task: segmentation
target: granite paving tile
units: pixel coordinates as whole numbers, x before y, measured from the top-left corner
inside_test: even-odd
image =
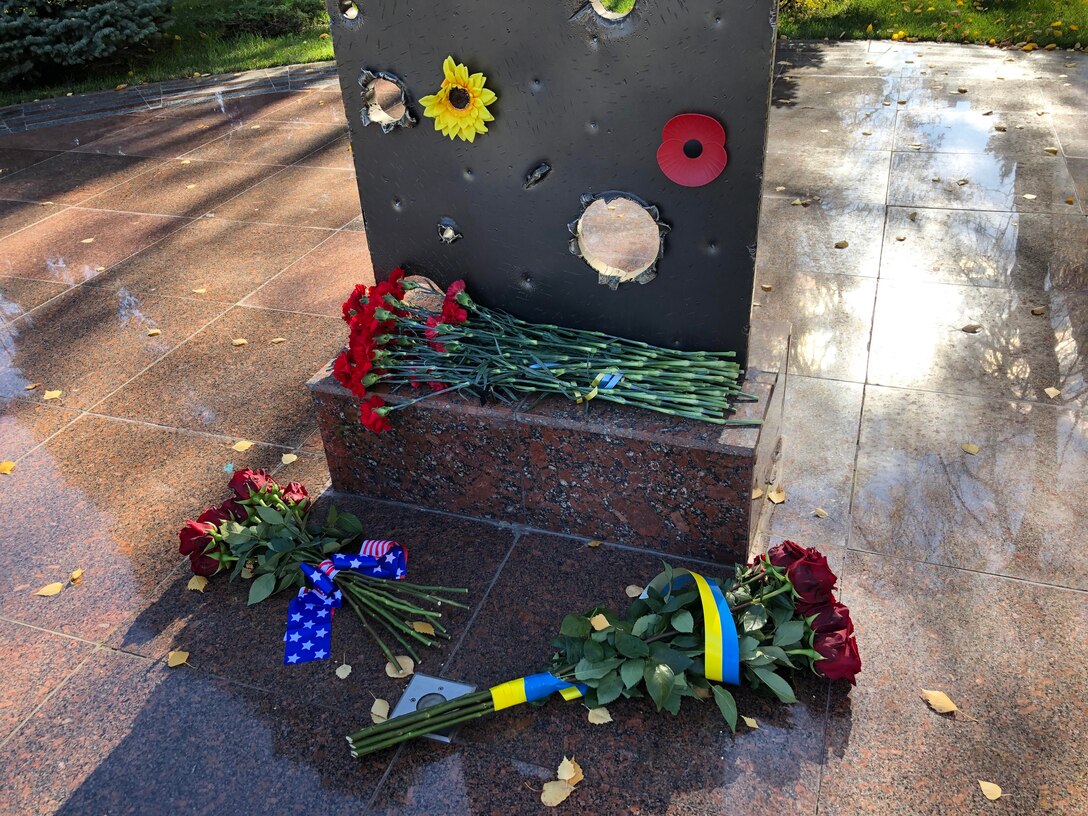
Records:
[[[354,170],[354,164],[348,135],[343,135],[299,160],[297,164],[305,166],[312,166],[339,169]]]
[[[157,162],[139,157],[96,155],[66,152],[30,166],[10,176],[0,176],[0,196],[8,199],[65,204],[78,204],[129,179],[153,169]]]
[[[1035,158],[1019,159],[996,154],[902,153],[892,153],[891,173],[888,194],[888,203],[893,206],[946,208],[1030,212],[1062,212],[1068,209],[1065,199],[1075,194],[1074,184],[1065,163],[1045,155]]]
[[[6,399],[0,401],[0,460],[16,460],[81,415],[78,411],[57,406],[50,403],[35,403],[22,400]]]
[[[0,551],[0,616],[98,642],[146,607],[157,586],[184,560],[178,553],[177,531],[183,520],[228,497],[223,466],[230,460],[238,467],[272,467],[283,450],[259,445],[240,455],[229,449],[232,440],[85,415],[18,462],[14,474],[4,478],[4,513],[0,513],[0,537],[6,544]],[[33,594],[44,584],[64,580],[77,567],[85,570],[83,582],[50,599]]]
[[[67,290],[68,286],[58,283],[9,277],[0,277],[0,323],[9,323],[36,307]]]
[[[758,282],[774,287],[768,292],[757,288],[758,314],[761,319],[792,321],[789,373],[863,382],[865,378],[870,333],[877,282],[874,278],[832,274],[808,274],[797,270],[795,265],[781,272],[774,266],[762,266]]]
[[[300,259],[246,298],[245,303],[249,305],[326,315],[332,317],[342,317],[342,305],[356,284],[374,285],[375,279],[365,233],[342,231],[332,235],[314,250]]]
[[[267,92],[265,93],[216,93],[210,98],[202,94],[194,94],[191,101],[182,103],[172,102],[156,110],[156,117],[189,119],[194,117],[209,120],[217,118],[227,121],[239,127],[266,116],[281,107],[292,104],[298,100],[298,94],[290,92]]]
[[[317,801],[323,814],[360,814],[385,768],[380,762],[360,764],[350,759],[341,737],[351,714],[316,708],[220,680],[189,667],[174,669],[121,653],[99,650],[0,752],[0,810],[11,813],[210,814],[312,814]]]
[[[1081,113],[1061,113],[1050,117],[1063,153],[1067,157],[1088,158],[1088,116]]]
[[[846,545],[850,527],[850,503],[853,485],[854,462],[861,415],[863,386],[856,383],[791,375],[788,380],[782,430],[784,440],[779,482],[787,494],[787,499],[772,511],[770,533],[804,542],[806,546]],[[815,514],[818,509],[827,513],[822,519]]]
[[[0,618],[0,674],[5,680],[0,686],[0,744],[4,741],[20,723],[34,711],[94,649],[92,644],[35,629]]]
[[[888,192],[889,168],[889,154],[882,151],[866,151],[814,148],[810,150],[767,151],[763,188],[769,192],[773,191],[790,200],[818,198],[822,206],[839,213],[853,212],[868,205],[885,205]]]
[[[0,200],[0,239],[7,236],[63,210],[65,206],[57,204]]]
[[[881,258],[881,238],[885,217],[885,206],[876,204],[852,206],[839,200],[811,200],[807,197],[790,197],[771,188],[765,188],[761,209],[760,226],[756,263],[758,279],[768,275],[778,281],[787,281],[795,274],[818,277],[824,275],[850,275],[873,277],[878,275]],[[762,305],[764,301],[763,293],[757,290],[755,300]],[[849,246],[840,250],[834,244],[846,240]],[[792,203],[795,201],[807,202],[807,206]]]
[[[189,297],[234,303],[240,300],[329,237],[330,233],[324,230],[236,222],[218,218],[193,221],[156,244],[130,257],[93,280],[93,284],[135,292],[152,292],[164,295]],[[194,293],[197,288],[206,291]]]
[[[1078,200],[1081,212],[1088,212],[1088,159],[1067,159],[1067,165],[1076,190],[1074,198]]]
[[[317,427],[305,379],[334,355],[345,337],[342,320],[251,308],[237,307],[204,329],[179,348],[96,407],[96,411],[113,416],[136,418],[170,426],[200,430],[290,446],[300,443]],[[247,339],[247,345],[233,346],[236,339]],[[284,337],[285,342],[274,344],[269,341]]]
[[[821,108],[836,110],[846,109],[875,111],[884,107],[886,101],[894,107],[899,95],[900,79],[896,76],[880,76],[858,77],[794,75],[787,73],[775,79],[771,93],[772,105],[776,107],[783,105],[786,99],[791,106]]]
[[[359,214],[360,210],[354,171],[295,166],[286,168],[228,202],[216,208],[216,214],[220,217],[268,223],[340,229]],[[256,165],[235,165],[249,167]]]
[[[795,685],[800,703],[790,706],[773,703],[745,690],[736,690],[740,713],[757,718],[761,728],[731,735],[715,705],[686,701],[680,717],[656,714],[648,699],[622,701],[609,706],[614,722],[604,726],[589,725],[583,705],[555,700],[541,708],[522,706],[462,728],[459,742],[483,747],[498,754],[550,769],[565,756],[576,756],[587,774],[577,793],[580,812],[662,814],[685,808],[724,814],[750,814],[755,808],[769,813],[814,813],[819,771],[823,758],[826,683],[803,679]],[[655,556],[609,547],[588,548],[578,542],[533,534],[520,539],[481,612],[445,675],[484,687],[543,669],[553,651],[547,644],[557,632],[563,614],[606,602],[623,609],[625,585],[647,582],[662,568]],[[681,560],[669,559],[676,566],[686,566]]]
[[[203,594],[186,590],[186,584],[191,575],[186,566],[150,594],[145,606],[110,637],[108,645],[155,659],[163,658],[170,649],[179,648],[201,656],[199,667],[218,676],[270,690],[300,702],[336,708],[350,715],[352,732],[369,723],[370,693],[395,703],[407,682],[385,676],[386,658],[347,605],[335,615],[332,627],[332,659],[285,667],[283,642],[288,596],[284,593],[252,607],[247,606],[248,582],[229,583],[226,575],[213,577]],[[459,641],[475,608],[483,603],[486,590],[514,541],[513,531],[483,522],[373,502],[355,497],[330,494],[315,508],[313,523],[323,524],[328,504],[355,515],[363,522],[366,538],[397,540],[409,553],[409,581],[420,584],[468,588],[468,594],[457,598],[470,608],[443,607],[441,622],[453,639],[433,648],[418,647],[417,671],[439,676],[450,654],[450,644]],[[353,673],[342,681],[333,674],[341,662],[353,666]],[[282,482],[299,476],[294,464],[276,477]],[[397,655],[405,652],[389,635],[385,637]],[[340,751],[344,734],[336,734],[336,749]]]
[[[72,408],[87,409],[177,346],[200,327],[224,311],[221,305],[99,289],[88,291],[76,289],[56,298],[36,311],[0,328],[4,355],[0,368],[0,397],[41,399],[46,390],[62,390],[61,405]],[[27,392],[26,385],[41,382],[42,388]]]
[[[135,178],[85,202],[90,207],[140,213],[152,213],[189,216],[203,216],[221,204],[277,172],[277,168],[269,166],[177,159],[159,163],[155,169]]]
[[[0,134],[0,148],[23,148],[60,151],[73,149],[115,131],[142,120],[143,114],[109,116],[9,133]]]
[[[1088,290],[1088,220],[1078,214],[1015,213],[962,210],[911,209],[892,207],[888,211],[880,269],[881,279],[905,283],[946,283],[985,287],[1001,287],[1034,293],[1055,290],[1071,292]]]
[[[892,281],[881,281],[878,288],[867,379],[869,383],[999,399],[1027,399],[1052,402],[1044,390],[1051,387],[1061,389],[1060,404],[1084,399],[1088,388],[1082,335],[1088,327],[1088,294],[1054,291],[1020,293],[1006,289]],[[961,331],[964,326],[979,326],[975,333]],[[1032,315],[1032,309],[1045,308],[1045,314]]]
[[[212,113],[185,117],[170,117],[150,116],[122,130],[114,132],[74,149],[79,152],[112,155],[140,156],[167,159],[175,158],[231,132],[239,124]]]
[[[186,154],[189,158],[275,165],[287,165],[297,162],[343,135],[343,126],[334,124],[318,124],[302,122],[278,122],[268,121],[252,123],[231,131],[225,135]]]
[[[895,111],[890,108],[879,107],[874,109],[848,107],[844,108],[802,107],[791,105],[773,107],[770,116],[768,135],[768,149],[774,151],[788,150],[793,145],[802,143],[808,148],[846,148],[854,150],[886,151],[891,149],[896,117]]]
[[[900,97],[908,102],[902,109],[910,111],[925,110],[984,111],[993,110],[1036,112],[1045,108],[1045,99],[1038,82],[1028,79],[1011,79],[1001,80],[975,77],[970,79],[956,77],[950,72],[948,76],[904,77],[899,88]],[[959,92],[964,87],[966,92]]]
[[[300,98],[292,104],[280,106],[264,118],[268,120],[345,125],[347,121],[342,99],[338,90],[307,90],[296,94]]]
[[[186,219],[157,216],[127,215],[111,212],[77,208],[68,208],[0,240],[0,275],[52,282],[72,286],[92,278],[123,259],[163,238],[188,223]]]
[[[1069,816],[1088,810],[1088,757],[1079,702],[1088,691],[1088,677],[1081,669],[1088,657],[1084,633],[1088,627],[1088,610],[1083,593],[868,554],[850,553],[844,599],[857,623],[863,671],[849,697],[833,688],[818,813],[830,816],[954,816],[984,812],[1026,816]],[[945,691],[963,712],[942,716],[929,709],[919,694],[922,688]],[[979,779],[999,783],[1005,795],[994,803],[983,799]]]
[[[33,150],[0,147],[0,178],[5,178],[26,168],[57,155],[57,151]]]
[[[907,110],[896,116],[894,150],[905,152],[916,150],[922,153],[987,153],[1003,158],[1044,158],[1048,156],[1044,148],[1057,146],[1050,120],[1046,117],[1039,117],[1032,111],[1010,112],[971,109],[916,112]]]
[[[853,504],[851,548],[1082,589],[1088,586],[1088,560],[1083,549],[1072,545],[1085,523],[1084,496],[1088,495],[1088,415],[1052,405],[997,401],[869,386],[866,390]],[[978,446],[980,452],[971,456],[960,447],[967,442]]]

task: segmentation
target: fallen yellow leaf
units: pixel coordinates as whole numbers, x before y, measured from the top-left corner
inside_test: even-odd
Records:
[[[185,185],[187,189],[191,189],[195,188],[196,185],[194,184],[187,184]]]
[[[980,450],[978,444],[968,442],[961,445],[961,449],[966,453],[970,455],[977,455]]]
[[[1049,398],[1054,399],[1061,394],[1061,390],[1054,387],[1048,387],[1043,391]]]
[[[24,387],[24,390],[31,391],[29,390],[34,390],[41,387],[42,383],[38,382],[34,382],[29,384]]]
[[[60,399],[62,395],[62,390],[46,390],[43,394],[43,400],[47,401]]]
[[[193,591],[204,592],[205,589],[208,583],[208,579],[203,576],[195,575],[187,582],[187,589]]]
[[[1001,787],[994,783],[982,780],[978,780],[978,783],[982,792],[986,799],[993,801],[999,799],[1003,794]]]
[[[963,326],[960,330],[965,333],[971,334],[975,334],[979,332],[982,327],[978,324],[969,323]]]
[[[286,338],[278,337],[270,340],[269,343],[276,345],[286,342]]]
[[[162,331],[158,329],[151,329],[147,331],[147,336],[151,337],[160,336]]]
[[[340,679],[346,679],[350,674],[352,670],[351,666],[347,664],[342,664],[337,668],[335,672],[336,676]]]
[[[403,679],[411,676],[414,672],[415,663],[412,659],[406,656],[401,655],[396,657],[396,663],[400,665],[398,666],[392,662],[387,662],[385,669],[387,676],[396,679]]]
[[[588,720],[591,724],[598,725],[605,724],[613,721],[608,709],[604,707],[599,707],[588,710]]]
[[[388,701],[380,698],[376,698],[370,711],[372,721],[377,724],[388,720],[390,711],[390,705]]]
[[[562,780],[558,780],[545,783],[541,795],[541,800],[544,805],[550,807],[556,807],[567,799],[574,789],[570,783]]]
[[[412,621],[411,624],[412,628],[418,633],[432,636],[435,635],[435,630],[432,624],[428,622],[418,621]]]
[[[634,585],[628,585],[625,589],[625,593],[627,597],[632,598],[636,598],[640,597],[645,588]]]
[[[79,585],[83,579],[84,571],[82,568],[78,568],[70,574],[69,580],[73,586]]]
[[[1058,147],[1045,147],[1043,151],[1049,155],[1057,155],[1058,151]]]
[[[754,718],[742,715],[741,714],[741,718],[744,722],[749,728],[757,729],[760,727],[757,720]]]
[[[232,450],[240,453],[244,452],[248,450],[253,446],[253,442],[246,440],[240,440],[232,446]]]
[[[288,465],[294,462],[298,459],[298,455],[291,453],[286,453],[281,456],[281,464]]]
[[[86,238],[81,240],[80,242],[84,244],[88,244],[93,243],[95,239],[92,237],[88,238]]]
[[[610,624],[606,616],[600,613],[593,616],[590,620],[591,625],[595,631],[602,631],[608,628]]]
[[[786,492],[779,486],[771,492],[767,494],[767,498],[774,504],[777,505],[782,503],[786,500],[787,496]]]
[[[192,290],[193,295],[194,294],[204,294],[208,291],[207,290],[206,288],[197,288]]]
[[[814,515],[818,518],[827,518],[829,514],[821,508],[815,508]]]
[[[241,338],[237,338],[232,341],[232,345],[236,347],[244,346],[248,344],[248,340]]]
[[[597,548],[601,546],[602,542],[598,540],[592,540],[587,542],[586,546],[592,548]]]
[[[15,463],[10,460],[6,460],[0,463],[0,475],[8,475],[12,474],[15,468]]]
[[[64,584],[57,582],[53,582],[42,587],[35,593],[37,596],[48,597],[52,597],[58,595],[64,588]]]
[[[187,159],[182,159],[180,162],[181,164],[186,165],[191,163],[191,160]]]
[[[572,787],[575,786],[584,779],[584,774],[582,769],[576,761],[565,756],[557,771],[557,776],[558,780],[568,782]]]
[[[921,689],[921,695],[931,708],[938,713],[945,714],[954,712],[959,710],[956,704],[943,692],[937,690]]]
[[[171,668],[175,668],[184,664],[187,662],[189,655],[188,651],[169,651],[167,658],[167,665]]]
[[[772,284],[761,284],[761,287],[762,291],[766,292],[770,292],[774,289]]]
[[[1037,196],[1033,194],[1024,194],[1023,197],[1026,200],[1032,201],[1037,199]]]
[[[848,241],[842,240],[835,243],[834,247],[838,249],[846,249],[849,245]]]
[[[1046,306],[1036,306],[1030,310],[1032,315],[1037,316],[1043,316],[1046,312]]]

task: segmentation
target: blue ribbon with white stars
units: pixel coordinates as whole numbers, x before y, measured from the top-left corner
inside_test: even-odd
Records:
[[[315,566],[300,563],[300,568],[313,586],[300,589],[298,595],[289,603],[284,660],[285,665],[294,665],[328,658],[331,653],[331,621],[335,610],[342,605],[342,593],[332,581],[341,570],[350,570],[368,576],[382,579],[401,580],[407,575],[407,550],[401,545],[393,541],[369,540],[364,542],[358,554],[337,554]]]

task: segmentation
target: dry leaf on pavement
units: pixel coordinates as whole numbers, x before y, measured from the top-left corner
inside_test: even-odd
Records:
[[[411,624],[412,628],[418,633],[433,636],[435,635],[435,629],[431,623],[422,621],[412,621]]]
[[[415,662],[407,656],[401,655],[397,655],[396,661],[400,668],[392,662],[387,662],[385,669],[387,676],[396,679],[403,679],[411,676],[414,672]]]
[[[961,449],[966,453],[970,455],[976,455],[980,452],[980,447],[976,444],[969,442],[961,444]]]
[[[281,456],[281,464],[288,465],[294,462],[298,459],[298,455],[291,453],[286,453]]]
[[[372,721],[376,724],[384,722],[389,719],[390,705],[388,701],[380,698],[376,698],[370,711]]]
[[[611,716],[606,707],[599,707],[588,710],[588,720],[591,724],[598,725],[605,724],[613,721]]]
[[[340,679],[345,679],[351,674],[352,668],[349,664],[341,664],[335,671],[336,676]]]
[[[630,598],[639,598],[645,589],[636,585],[628,585],[625,589],[625,594]]]
[[[52,597],[58,595],[64,588],[64,584],[59,582],[53,582],[42,587],[35,593],[37,596],[48,597]]]
[[[10,460],[6,460],[0,463],[0,475],[8,475],[12,474],[15,468],[15,463]]]
[[[253,446],[253,442],[246,440],[240,440],[232,446],[232,450],[240,453],[244,452],[248,450]]]
[[[175,668],[186,663],[189,657],[189,652],[185,651],[169,651],[167,658],[167,665],[171,668]]]
[[[786,492],[780,487],[776,487],[773,491],[767,494],[767,497],[773,504],[777,505],[782,503],[786,500],[787,496]]]
[[[757,720],[754,718],[742,715],[741,714],[741,718],[748,727],[753,729],[757,729],[760,727]]]
[[[187,589],[193,591],[204,592],[205,589],[208,583],[208,579],[203,576],[195,575],[187,582]]]
[[[1004,794],[1000,786],[994,783],[982,780],[978,780],[980,788],[984,796],[989,800],[993,801],[998,799]]]
[[[937,690],[921,689],[921,696],[935,712],[942,714],[951,713],[959,710],[955,703],[943,692]]]
[[[600,613],[593,616],[590,620],[591,625],[595,631],[602,631],[608,628],[610,624],[606,616]]]
[[[550,807],[556,807],[567,799],[574,789],[570,783],[562,780],[558,780],[545,783],[541,795],[541,800],[544,805]]]
[[[557,771],[557,778],[561,781],[566,781],[573,787],[584,779],[584,774],[582,769],[576,761],[565,756]]]

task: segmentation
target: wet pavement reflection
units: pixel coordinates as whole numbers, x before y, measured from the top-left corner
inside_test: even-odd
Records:
[[[353,764],[340,736],[365,722],[374,695],[395,701],[401,685],[380,673],[385,660],[358,630],[337,632],[337,661],[286,672],[281,665],[282,607],[248,604],[240,588],[215,580],[203,595],[190,591],[173,534],[180,519],[220,500],[228,471],[263,466],[320,491],[329,478],[304,382],[332,356],[344,335],[338,307],[351,283],[373,281],[335,79],[305,66],[267,74],[265,93],[235,94],[262,82],[261,74],[173,84],[163,94],[191,88],[190,102],[0,136],[0,458],[16,462],[0,497],[0,814],[538,814],[540,789],[564,755],[577,757],[587,776],[568,805],[585,814],[879,814],[883,816],[1088,813],[1088,762],[1078,701],[1088,697],[1088,555],[1082,544],[1088,492],[1088,56],[876,41],[869,43],[779,43],[757,264],[756,316],[764,326],[792,324],[780,483],[786,494],[761,545],[792,537],[828,551],[856,620],[865,669],[853,691],[802,680],[792,708],[740,691],[740,710],[761,724],[731,736],[711,706],[666,719],[633,702],[604,727],[589,725],[578,705],[509,712],[463,731],[450,747],[423,742]],[[482,522],[359,500],[350,507],[371,527],[410,542],[420,581],[469,585],[477,608],[451,621],[459,636],[420,667],[485,686],[543,664],[561,612],[621,591],[657,562],[608,543],[596,549]],[[933,715],[917,696],[921,687],[946,690],[970,719]],[[85,582],[47,600],[33,592],[84,567]],[[976,780],[999,782],[1009,798],[985,803]],[[170,649],[190,651],[190,666],[165,668]],[[752,346],[785,348],[784,336],[755,335]],[[355,666],[346,681],[332,674],[339,661]]]

